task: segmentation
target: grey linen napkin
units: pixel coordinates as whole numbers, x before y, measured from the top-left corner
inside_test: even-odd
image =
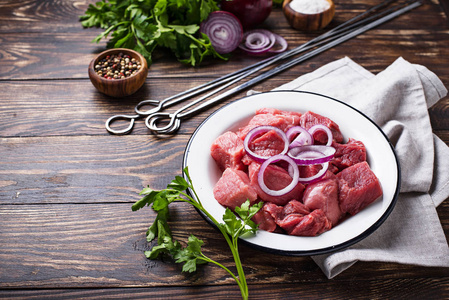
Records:
[[[435,208],[449,197],[449,147],[433,134],[427,109],[447,95],[447,91],[437,76],[425,67],[407,62],[404,58],[399,58],[385,70],[376,75],[371,73],[350,59],[346,57],[322,67],[276,89],[277,90],[299,90],[320,93],[343,101],[363,112],[381,127],[392,143],[400,161],[402,177],[400,194],[396,206],[388,219],[372,234],[360,242],[350,247],[334,253],[312,257],[328,278],[332,278],[359,261],[377,261],[429,266],[449,267],[449,247]]]

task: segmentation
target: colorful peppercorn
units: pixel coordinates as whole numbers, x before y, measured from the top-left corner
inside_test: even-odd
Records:
[[[120,52],[119,54],[115,55],[109,55],[98,61],[95,67],[95,71],[98,75],[107,79],[123,79],[134,75],[141,69],[141,64],[138,60]]]

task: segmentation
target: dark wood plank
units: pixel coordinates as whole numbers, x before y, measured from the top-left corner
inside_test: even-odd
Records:
[[[0,79],[74,78],[87,78],[87,65],[95,54],[105,49],[105,41],[97,45],[89,42],[101,31],[97,29],[82,29],[80,24],[79,29],[69,33],[65,30],[66,26],[52,26],[56,32],[45,30],[48,21],[39,12],[44,11],[39,5],[17,6],[14,1],[3,4],[7,9],[1,11],[4,19],[12,14],[18,18],[17,25],[5,28],[18,28],[19,35],[9,29],[2,33],[0,48],[4,53],[0,70]],[[423,64],[436,71],[443,68],[436,58],[447,56],[447,47],[431,47],[439,42],[447,40],[447,31],[443,18],[431,17],[442,9],[438,6],[430,2],[361,36],[353,41],[349,41],[322,55],[329,58],[323,61],[331,61],[354,51],[361,58],[360,62],[375,72],[385,69],[385,62],[391,62],[399,56],[404,56],[412,62]],[[228,62],[210,60],[195,68],[175,62],[173,57],[156,53],[157,58],[150,69],[149,78],[164,76],[165,77],[196,76],[209,78],[238,69],[260,59],[245,55],[237,51]],[[317,35],[319,33],[301,33],[290,28],[286,22],[280,9],[275,9],[264,26],[284,36],[293,48]],[[342,1],[337,5],[342,11],[337,13],[331,26],[335,26],[378,2],[355,4],[351,1]],[[67,24],[71,29],[86,8],[86,3],[70,9],[65,9],[57,6],[73,6],[72,2],[67,3],[62,1],[60,5],[47,6],[57,11],[54,15],[67,14]],[[28,8],[28,13],[35,11],[37,15],[33,21],[20,20]],[[36,26],[29,29],[30,21]],[[449,82],[448,78],[443,78],[444,83]],[[22,31],[21,26],[28,29]]]
[[[207,81],[206,79],[181,78],[176,80],[177,84],[170,85],[170,89],[166,88],[167,84],[166,79],[155,79],[147,82],[142,89],[135,94],[126,98],[117,99],[106,96],[98,92],[88,80],[52,81],[37,82],[33,81],[15,81],[2,83],[2,93],[0,93],[0,109],[2,113],[0,120],[0,137],[68,136],[87,135],[108,135],[103,123],[110,117],[117,114],[133,114],[134,106],[143,99],[156,99],[161,100]],[[265,92],[288,82],[310,71],[320,62],[316,60],[312,60],[306,64],[293,68],[282,76],[274,77],[254,86],[253,89]],[[437,103],[429,112],[434,130],[441,134],[449,128],[449,97]],[[218,104],[211,107],[195,117],[183,121],[179,134],[191,134],[202,120],[219,107],[231,101],[245,96],[247,91],[243,91]],[[132,134],[152,137],[149,131],[145,126],[143,120],[138,120]],[[128,125],[123,122],[117,123],[118,127]],[[180,106],[172,107],[172,111]]]
[[[146,185],[150,185],[156,189],[163,189],[176,175],[181,174],[182,156],[189,136],[181,135],[167,139],[145,138],[139,136],[132,135],[114,138],[89,136],[70,137],[24,138],[11,138],[3,140],[0,145],[0,163],[1,167],[0,176],[0,196],[2,204],[53,203],[107,203],[136,201],[138,192]]]
[[[425,299],[434,300],[445,299],[449,297],[448,289],[442,290],[441,285],[448,286],[447,280],[432,280],[424,279],[408,280],[398,279],[377,281],[373,280],[364,285],[356,284],[352,278],[346,281],[339,281],[337,285],[330,282],[313,282],[304,280],[300,283],[277,283],[275,289],[266,284],[250,284],[250,299],[353,299],[397,299],[398,294],[405,299]],[[117,298],[124,299],[140,299],[144,298],[161,299],[240,299],[238,288],[226,285],[224,286],[196,286],[176,287],[125,288],[97,289],[50,289],[28,290],[8,290],[0,291],[0,294],[7,298],[23,298],[32,299],[36,298],[55,299],[72,298],[93,299],[104,298],[113,299]]]
[[[147,260],[142,252],[150,248],[145,239],[145,231],[154,219],[155,215],[149,208],[134,212],[130,210],[131,203],[95,204],[0,205],[0,240],[3,241],[0,248],[0,288],[14,289],[23,288],[85,288],[96,287],[113,288],[126,286],[161,287],[173,285],[180,286],[197,286],[230,285],[236,289],[233,281],[226,272],[212,265],[203,265],[194,273],[181,273],[181,266],[168,259],[162,260]],[[327,280],[313,261],[308,257],[297,257],[279,256],[262,252],[242,244],[239,248],[249,284],[278,284],[284,282],[300,284],[320,284],[330,283],[335,286],[350,282],[357,278],[356,282],[363,283],[365,288],[374,285],[388,293],[387,288],[396,284],[404,288],[413,282],[424,287],[435,284],[440,284],[442,290],[449,288],[448,271],[443,268],[428,268],[422,273],[422,267],[383,263],[358,263],[331,281]],[[175,239],[185,242],[190,234],[194,234],[205,241],[204,251],[206,255],[218,260],[233,270],[232,257],[222,237],[198,215],[193,208],[184,203],[174,203],[171,207],[171,226]],[[363,276],[370,273],[369,279]]]

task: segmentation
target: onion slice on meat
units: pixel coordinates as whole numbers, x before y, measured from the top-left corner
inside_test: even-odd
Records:
[[[313,183],[315,182],[322,179],[322,178],[326,173],[328,169],[329,165],[329,162],[327,162],[322,164],[322,169],[316,174],[312,176],[303,178],[301,177],[300,176],[298,180],[300,183],[307,184]]]
[[[289,141],[291,141],[289,147],[290,148],[292,148],[305,145],[312,145],[313,143],[313,138],[311,134],[304,128],[300,126],[294,126],[287,130],[286,135]],[[298,134],[295,139],[291,139],[296,135],[294,134]]]
[[[308,129],[309,133],[313,136],[313,134],[317,131],[321,130],[325,132],[327,134],[328,140],[326,144],[326,146],[331,146],[333,139],[333,135],[330,129],[326,126],[321,124],[318,124],[313,126]]]
[[[220,54],[225,54],[229,53],[233,51],[238,47],[241,42],[243,38],[243,29],[241,24],[239,20],[236,16],[231,13],[224,11],[215,11],[210,14],[206,20],[202,22],[200,27],[200,31],[208,36],[214,49]]]
[[[295,162],[291,158],[286,155],[282,154],[278,154],[269,158],[263,162],[260,168],[258,175],[258,183],[261,189],[267,194],[271,196],[280,196],[284,195],[293,190],[298,183],[299,177],[300,177],[299,173],[299,169]],[[288,163],[292,179],[289,185],[288,185],[282,189],[278,190],[272,190],[267,187],[264,180],[264,175],[266,170],[269,165],[279,161],[284,161]]]
[[[271,131],[275,131],[278,136],[283,140],[285,145],[283,150],[278,154],[286,154],[288,150],[289,144],[287,137],[284,132],[280,129],[276,127],[268,125],[264,125],[262,126],[258,126],[250,130],[247,134],[243,142],[246,153],[255,161],[261,163],[270,158],[269,156],[263,156],[256,153],[250,149],[249,145],[255,137],[259,136],[264,133]]]
[[[247,53],[256,55],[263,54],[268,52],[273,53],[279,53],[284,51],[287,49],[288,45],[285,39],[281,36],[264,29],[256,29],[249,31],[245,32],[243,36],[243,42],[238,47]]]
[[[316,164],[321,164],[330,161],[334,156],[336,149],[330,146],[318,145],[307,145],[291,148],[288,152],[288,156],[293,159],[295,163],[302,166]]]

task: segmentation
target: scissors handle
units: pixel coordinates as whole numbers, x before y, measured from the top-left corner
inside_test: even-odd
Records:
[[[106,120],[105,125],[107,131],[113,134],[118,134],[116,135],[122,134],[126,134],[130,132],[133,128],[136,119],[137,119],[143,116],[140,115],[115,115]],[[128,127],[118,130],[110,128],[112,124],[118,120],[122,120],[129,121],[129,123]]]

